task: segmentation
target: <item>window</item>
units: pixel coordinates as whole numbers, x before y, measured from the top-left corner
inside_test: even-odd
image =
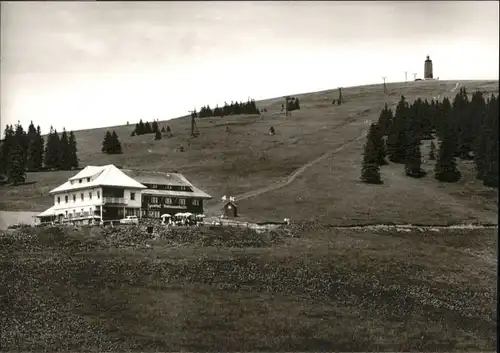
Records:
[[[68,197],[66,194],[65,199],[65,203],[68,203]]]
[[[179,199],[179,205],[185,205],[186,204],[186,200],[184,199]]]
[[[171,185],[167,185],[166,188],[168,190],[172,190],[172,186]]]
[[[135,200],[135,192],[131,192],[130,194],[130,198],[131,200]]]
[[[57,197],[57,203],[60,204],[60,197]]]
[[[195,206],[200,206],[200,201],[201,200],[195,199],[193,200],[192,201],[192,205]]]
[[[82,183],[82,179],[79,179],[79,183]]]
[[[160,211],[154,211],[150,210],[148,216],[154,218],[159,218],[160,216]]]
[[[92,197],[92,192],[87,193],[89,194],[89,198],[91,201]]]
[[[72,180],[71,179],[70,184],[73,185],[74,181]]]
[[[66,219],[68,216],[68,211],[65,211]]]
[[[151,188],[153,189],[157,189],[157,185],[155,184],[151,184]]]
[[[80,195],[81,197],[82,202],[84,199],[84,193],[80,193],[82,194]]]
[[[87,182],[90,182],[90,177],[88,177],[87,180]]]
[[[100,196],[100,191],[97,191],[97,197],[99,200]]]
[[[170,205],[172,204],[172,199],[170,198],[165,198],[165,204]]]
[[[151,197],[151,203],[153,204],[157,204],[158,202],[158,198],[156,197]]]

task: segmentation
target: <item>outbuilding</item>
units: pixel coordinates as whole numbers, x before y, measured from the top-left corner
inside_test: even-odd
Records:
[[[227,202],[224,207],[224,216],[227,217],[238,217],[237,206],[235,203],[230,201],[231,202]]]

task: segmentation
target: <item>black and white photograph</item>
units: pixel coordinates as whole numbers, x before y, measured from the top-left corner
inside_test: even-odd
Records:
[[[495,352],[497,347],[499,135],[499,1],[0,1],[0,352]]]

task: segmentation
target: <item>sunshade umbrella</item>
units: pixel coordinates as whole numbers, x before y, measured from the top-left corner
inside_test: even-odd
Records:
[[[177,217],[183,217],[184,215],[184,213],[178,213],[174,215]]]
[[[162,213],[161,218],[165,218],[166,217],[170,218],[172,216],[169,214],[163,214]]]
[[[198,218],[203,218],[207,217],[203,214],[199,214],[195,216]]]

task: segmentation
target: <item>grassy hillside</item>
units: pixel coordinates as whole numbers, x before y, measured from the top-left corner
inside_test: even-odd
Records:
[[[240,202],[240,213],[243,218],[280,219],[287,217],[294,219],[320,219],[328,223],[367,223],[376,219],[395,222],[440,223],[473,219],[486,222],[496,218],[496,191],[483,187],[473,179],[473,167],[468,163],[459,164],[465,178],[457,185],[438,184],[430,175],[422,181],[404,178],[402,167],[393,165],[383,168],[384,186],[369,186],[359,182],[360,154],[364,141],[363,137],[371,121],[376,121],[384,104],[394,105],[402,94],[411,102],[418,97],[430,99],[439,95],[453,97],[457,81],[421,81],[388,85],[389,95],[384,95],[381,85],[354,87],[342,89],[346,102],[343,106],[333,106],[330,101],[338,95],[337,90],[294,95],[300,98],[301,109],[287,118],[280,111],[282,98],[257,102],[258,107],[269,110],[262,116],[234,116],[198,119],[197,124],[201,134],[196,140],[189,137],[190,119],[185,117],[160,123],[160,127],[169,123],[174,136],[154,142],[154,135],[130,136],[136,122],[131,121],[129,126],[115,127],[123,145],[124,155],[106,155],[99,152],[106,129],[76,131],[81,166],[112,163],[126,167],[165,171],[177,170],[214,197],[206,213],[219,213],[221,195],[239,196],[281,182],[293,172],[328,152],[333,152],[307,168],[290,183],[281,189],[263,193]],[[1,189],[0,209],[19,210],[43,210],[53,203],[47,192],[67,179],[72,172],[31,173],[28,178],[36,184]],[[498,92],[498,81],[465,81],[459,83],[471,93],[478,89],[487,93]],[[277,135],[271,136],[267,133],[271,125],[275,127]],[[181,145],[186,152],[176,151]],[[432,170],[430,163],[424,168]]]
[[[423,351],[494,350],[496,321],[496,254],[497,232],[492,230],[443,230],[439,232],[334,230],[330,228],[305,227],[260,236],[250,232],[226,235],[214,230],[188,236],[179,231],[155,240],[145,238],[144,232],[118,241],[107,232],[92,228],[90,234],[68,230],[34,229],[0,238],[0,281],[3,285],[3,304],[0,309],[2,351],[78,350],[93,351],[155,350],[164,351],[285,351]]]

